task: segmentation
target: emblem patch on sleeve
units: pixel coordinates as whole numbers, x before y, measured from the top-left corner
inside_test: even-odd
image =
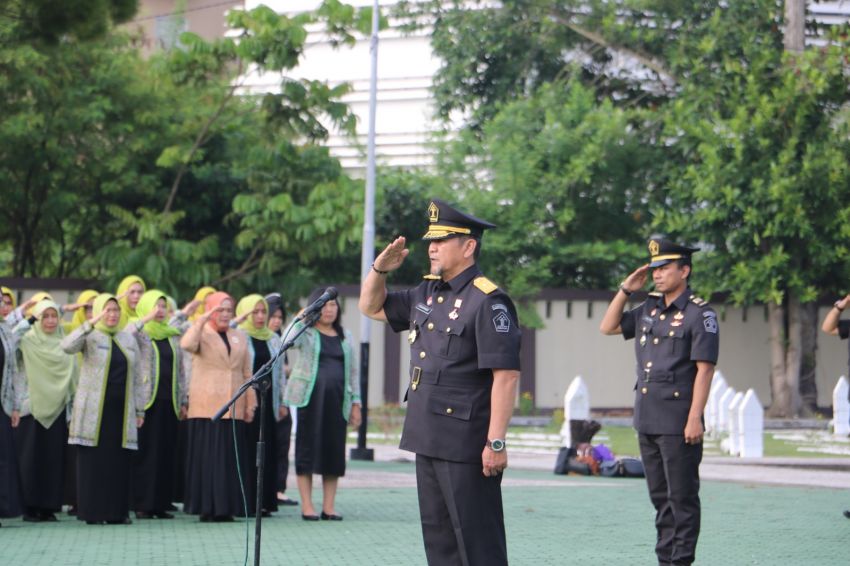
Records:
[[[714,317],[707,317],[709,318],[704,318],[703,322],[705,330],[710,333],[717,334],[718,328],[717,319]]]
[[[503,311],[499,311],[493,318],[493,322],[495,329],[496,333],[507,333],[510,331],[511,321],[509,316]]]

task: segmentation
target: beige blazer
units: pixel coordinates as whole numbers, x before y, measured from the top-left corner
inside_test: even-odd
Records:
[[[228,329],[227,335],[231,348],[229,355],[223,340],[209,325],[196,322],[189,328],[180,341],[181,347],[192,355],[192,372],[188,391],[189,397],[188,418],[211,418],[232,396],[243,383],[251,377],[252,373],[251,359],[245,334],[237,330]],[[246,411],[253,415],[257,405],[255,393],[252,388],[234,404],[235,418],[245,421]],[[233,411],[228,411],[223,418],[232,418]]]

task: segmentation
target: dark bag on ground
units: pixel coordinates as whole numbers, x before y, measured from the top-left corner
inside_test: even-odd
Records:
[[[599,475],[606,477],[631,477],[640,478],[645,477],[644,467],[640,459],[629,457],[624,457],[614,460],[606,460],[601,463],[599,469]]]
[[[575,457],[576,453],[575,448],[571,448],[561,447],[558,453],[554,470],[554,474],[564,475],[568,473],[569,460]]]

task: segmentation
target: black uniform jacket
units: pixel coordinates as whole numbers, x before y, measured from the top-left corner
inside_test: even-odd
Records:
[[[636,373],[634,427],[641,434],[683,434],[691,404],[698,360],[717,364],[719,348],[719,331],[716,313],[703,300],[695,297],[689,288],[670,305],[666,305],[663,297],[650,296],[648,300],[630,311],[625,312],[621,320],[621,329],[625,339],[637,338],[635,346],[637,364]]]
[[[429,276],[417,288],[389,293],[383,308],[391,328],[397,333],[408,329],[411,346],[410,380],[406,398],[408,406],[400,447],[405,450],[431,457],[457,462],[480,463],[489,428],[493,369],[519,370],[520,364],[520,331],[515,307],[509,297],[480,273],[478,266],[474,265],[447,282]]]

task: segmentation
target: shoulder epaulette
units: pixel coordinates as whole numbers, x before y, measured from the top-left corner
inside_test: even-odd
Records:
[[[423,276],[423,279],[428,280],[436,280],[440,279],[440,276],[429,274]]]
[[[498,289],[498,285],[497,285],[485,277],[481,276],[476,278],[475,278],[473,282],[474,286],[486,294],[489,294],[493,292]]]
[[[693,295],[689,298],[691,302],[692,302],[698,306],[703,307],[707,306],[708,302],[701,298]]]

